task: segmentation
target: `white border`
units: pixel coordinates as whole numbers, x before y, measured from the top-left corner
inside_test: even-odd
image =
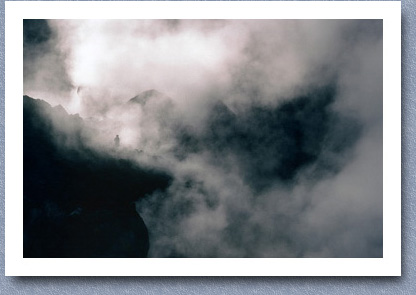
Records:
[[[10,276],[105,276],[111,275],[124,276],[401,276],[401,2],[393,2],[345,2],[183,2],[14,2],[6,1],[5,6],[6,54],[5,67],[5,108],[6,112],[5,125],[5,172],[5,212],[6,218],[5,231],[5,275]],[[383,206],[383,258],[359,259],[310,258],[298,259],[145,259],[37,259],[23,258],[23,122],[22,114],[23,64],[23,22],[23,18],[58,19],[188,19],[364,19],[383,19],[384,34],[383,39]]]

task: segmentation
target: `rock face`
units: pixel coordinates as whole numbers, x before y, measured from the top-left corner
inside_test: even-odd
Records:
[[[56,257],[88,258],[99,257],[146,257],[149,245],[147,228],[135,209],[135,201],[157,189],[162,190],[170,184],[170,176],[159,172],[145,170],[125,159],[120,159],[96,152],[86,146],[83,141],[88,135],[79,116],[68,115],[62,107],[53,108],[45,102],[25,96],[24,101],[24,257]]]
[[[216,165],[222,165],[224,156],[230,153],[236,165],[240,166],[245,181],[257,194],[268,188],[277,181],[289,185],[295,183],[299,174],[307,172],[310,179],[323,177],[325,175],[336,173],[343,165],[343,160],[360,135],[361,127],[357,121],[347,116],[336,112],[333,107],[336,94],[335,87],[327,86],[310,93],[285,101],[274,107],[258,105],[254,105],[240,114],[235,114],[222,102],[218,102],[213,105],[207,120],[205,132],[196,135],[185,129],[178,129],[177,134],[179,146],[175,152],[179,159],[208,150],[213,156]]]
[[[137,103],[141,105],[145,105],[150,99],[168,99],[168,97],[162,93],[156,90],[153,89],[142,92],[129,100],[129,103]]]

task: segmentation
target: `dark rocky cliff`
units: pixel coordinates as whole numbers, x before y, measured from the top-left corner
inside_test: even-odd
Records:
[[[24,95],[24,257],[146,257],[149,245],[147,228],[135,209],[135,201],[156,189],[163,190],[170,184],[170,177],[165,173],[143,169],[125,159],[111,157],[88,148],[83,142],[84,137],[88,136],[80,116],[68,115],[62,107],[53,108],[45,102]]]

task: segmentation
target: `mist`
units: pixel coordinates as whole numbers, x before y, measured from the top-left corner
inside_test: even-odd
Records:
[[[383,25],[381,20],[50,20],[25,22],[24,67],[24,94],[44,100],[53,106],[61,105],[69,114],[78,114],[83,121],[82,139],[85,144],[108,157],[126,159],[144,167],[152,167],[166,171],[174,178],[168,189],[156,191],[137,201],[136,208],[149,230],[149,257],[383,257],[382,122],[383,117],[382,50]],[[56,130],[70,135],[72,131],[57,117],[53,122]],[[120,135],[120,147],[115,150],[113,138]],[[57,143],[63,147],[71,146],[71,140]]]

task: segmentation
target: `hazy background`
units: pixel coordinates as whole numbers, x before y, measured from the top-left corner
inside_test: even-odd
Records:
[[[138,203],[137,207],[150,232],[150,256],[157,257],[382,257],[382,20],[242,20],[228,21],[222,20],[112,21],[94,20],[78,21],[38,21],[25,22],[24,55],[24,94],[43,99],[54,105],[61,104],[69,113],[78,113],[94,132],[88,133],[88,145],[113,157],[124,157],[143,165],[163,168],[175,177],[168,190],[154,193]],[[132,98],[149,89],[157,89],[146,103],[126,103]],[[115,153],[111,146],[116,133],[121,137],[121,148]]]

